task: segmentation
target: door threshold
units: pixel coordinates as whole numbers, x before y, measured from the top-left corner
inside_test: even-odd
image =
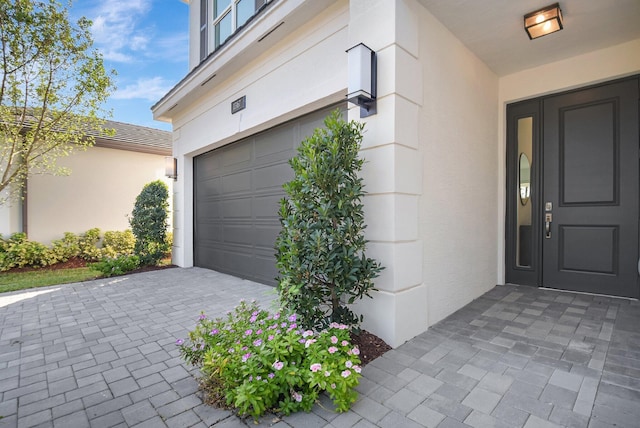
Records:
[[[620,299],[631,301],[638,301],[638,299],[629,297],[609,295],[605,294],[596,293],[584,292],[569,290],[560,289],[544,287],[539,287],[539,289],[551,291],[580,294],[592,296],[603,297],[611,298]]]

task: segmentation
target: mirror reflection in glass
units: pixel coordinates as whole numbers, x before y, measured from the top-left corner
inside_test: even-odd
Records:
[[[521,267],[531,267],[533,249],[532,224],[531,220],[532,216],[532,204],[528,203],[532,195],[531,178],[531,172],[532,166],[535,160],[532,156],[533,152],[532,146],[533,138],[533,117],[524,117],[517,120],[517,143],[518,163],[517,168],[518,172],[515,178],[517,182],[515,187],[518,193],[515,203],[517,206],[516,210],[517,214],[516,235],[517,239],[516,246],[516,266]]]
[[[530,163],[528,158],[525,153],[521,153],[519,161],[519,177],[520,197],[520,201],[523,206],[527,205],[530,195]]]

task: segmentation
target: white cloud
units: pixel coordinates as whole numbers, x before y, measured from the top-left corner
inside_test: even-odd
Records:
[[[135,83],[129,84],[122,88],[118,88],[112,96],[113,99],[142,99],[154,102],[159,100],[163,96],[173,87],[172,83],[159,76],[154,77],[138,79]]]
[[[135,53],[146,49],[149,42],[150,33],[147,29],[138,27],[142,20],[150,10],[151,6],[150,0],[111,0],[102,2],[91,14],[93,22],[92,33],[95,43],[100,47],[106,60],[121,62],[130,62],[136,59]]]

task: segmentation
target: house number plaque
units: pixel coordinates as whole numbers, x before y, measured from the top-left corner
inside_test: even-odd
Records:
[[[231,103],[231,113],[234,114],[246,108],[246,96],[242,96],[242,97],[236,100]]]

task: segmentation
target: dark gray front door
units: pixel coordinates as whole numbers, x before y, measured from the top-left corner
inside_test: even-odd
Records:
[[[638,238],[639,194],[638,79],[633,79],[543,99],[543,190],[541,199],[542,223],[542,285],[548,287],[621,296],[638,297]]]
[[[293,172],[287,161],[296,155],[296,148],[305,137],[310,136],[317,127],[323,126],[323,120],[336,106],[310,114],[194,158],[194,266],[207,268],[267,284],[274,284],[277,273],[275,258],[275,240],[281,228],[278,215],[279,200],[285,195],[281,185],[293,178]]]

